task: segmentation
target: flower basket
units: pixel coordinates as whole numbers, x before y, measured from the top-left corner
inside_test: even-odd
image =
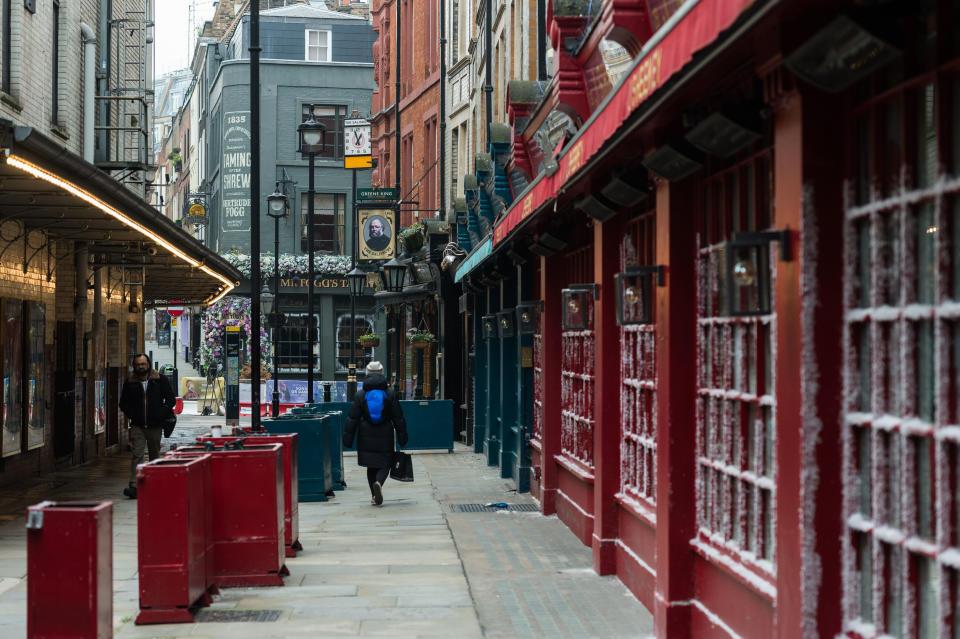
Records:
[[[417,223],[401,232],[399,236],[403,243],[405,252],[410,253],[416,252],[422,248],[424,243],[423,226]]]
[[[380,345],[380,337],[376,335],[361,335],[357,340],[360,346],[367,348],[372,348]]]
[[[427,348],[437,340],[432,333],[426,332],[417,332],[408,335],[407,337],[408,341],[413,348],[418,349]]]

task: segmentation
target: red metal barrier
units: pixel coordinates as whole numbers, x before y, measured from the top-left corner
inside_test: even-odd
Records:
[[[137,473],[138,557],[140,600],[140,613],[136,619],[135,624],[194,622],[190,608],[196,605],[209,606],[211,593],[218,592],[214,581],[211,495],[210,454],[193,458],[161,458],[139,467]]]
[[[112,636],[113,615],[112,510],[112,502],[43,502],[27,508],[27,634],[28,638],[57,637],[107,638]]]
[[[265,586],[283,586],[282,575],[289,574],[284,564],[284,494],[281,444],[249,445],[237,450],[217,448],[213,451],[207,451],[204,446],[187,446],[171,451],[167,456],[180,457],[198,456],[210,453],[210,461],[214,555],[214,582],[220,587]]]
[[[240,412],[241,416],[252,416],[252,402],[240,402]],[[280,412],[283,413],[294,407],[303,407],[304,403],[280,403],[279,406]],[[260,405],[260,416],[268,416],[271,405],[271,402],[262,402]]]
[[[284,494],[285,552],[287,557],[296,557],[296,550],[302,550],[302,546],[298,540],[299,530],[298,499],[298,468],[297,433],[288,434],[227,436],[220,437],[202,436],[196,438],[198,442],[211,442],[218,447],[244,438],[248,444],[262,444],[279,443],[283,445],[282,453]]]

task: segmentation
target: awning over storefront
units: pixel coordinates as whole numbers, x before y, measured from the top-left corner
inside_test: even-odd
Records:
[[[554,198],[561,187],[571,181],[601,149],[623,123],[642,106],[651,108],[645,101],[692,60],[695,53],[715,42],[719,34],[732,25],[744,10],[761,0],[732,0],[712,1],[686,2],[643,47],[631,70],[617,88],[581,128],[558,161],[559,169],[550,176],[542,174],[517,198],[493,230],[493,247],[497,246]]]
[[[94,166],[68,151],[30,127],[14,126],[8,121],[0,120],[0,224],[12,223],[23,235],[35,231],[43,231],[48,246],[42,258],[49,261],[48,271],[52,274],[57,260],[68,258],[69,252],[64,245],[69,242],[87,243],[95,265],[143,270],[143,303],[148,306],[174,301],[184,304],[210,303],[230,292],[241,278],[240,272],[125,187]]]
[[[479,264],[491,253],[493,242],[491,237],[487,237],[457,266],[453,282],[458,283],[475,267]]]

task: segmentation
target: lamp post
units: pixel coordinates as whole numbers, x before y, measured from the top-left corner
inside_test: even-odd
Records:
[[[325,151],[326,127],[315,120],[311,110],[308,120],[299,125],[298,130],[300,137],[300,152],[308,155],[309,162],[308,209],[307,217],[308,237],[308,287],[307,294],[308,362],[307,381],[308,403],[313,403],[314,399],[313,385],[314,379],[314,350],[315,340],[313,294],[315,273],[314,268],[314,216],[315,182],[314,170],[315,164],[315,156]]]
[[[395,257],[381,266],[381,277],[384,290],[391,292],[400,293],[403,287],[404,279],[407,267],[401,263]],[[396,344],[396,355],[394,363],[395,385],[399,386],[399,373],[401,340],[403,339],[402,324],[402,320],[398,312],[397,324],[394,337]]]
[[[270,301],[271,308],[267,310],[267,300],[263,298],[262,304],[266,313],[271,329],[273,360],[273,374],[272,413],[275,418],[279,416],[279,392],[278,388],[279,378],[278,374],[279,368],[277,348],[277,335],[280,325],[280,314],[278,310],[274,311],[273,306],[275,302],[279,297],[279,220],[286,215],[288,200],[286,195],[280,191],[278,182],[273,193],[267,196],[267,213],[274,221],[274,263],[273,286],[274,293]]]
[[[348,368],[347,400],[352,401],[355,395],[357,383],[355,355],[356,344],[355,325],[355,312],[356,298],[363,293],[366,275],[364,271],[359,270],[355,265],[356,255],[354,252],[354,267],[347,275],[350,285],[351,296],[350,357]]]

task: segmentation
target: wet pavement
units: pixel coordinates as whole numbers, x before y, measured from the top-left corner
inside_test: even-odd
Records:
[[[137,626],[132,621],[138,613],[136,502],[120,496],[129,467],[126,454],[14,484],[0,501],[0,638],[26,637],[26,561],[25,506],[44,500],[110,500],[114,502],[113,555],[114,625],[116,637],[208,637],[255,638],[388,636],[395,637],[646,637],[652,633],[652,617],[615,577],[599,577],[591,570],[591,554],[558,519],[533,512],[460,512],[459,505],[504,502],[533,509],[531,496],[518,494],[481,457],[459,444],[454,452],[414,454],[415,483],[386,482],[383,507],[372,507],[364,473],[349,453],[345,460],[348,488],[327,502],[299,503],[300,539],[305,549],[286,563],[291,573],[283,587],[223,589],[211,607],[201,610],[197,623]],[[223,418],[181,415],[174,437],[164,440],[164,448],[189,442]],[[242,610],[264,621],[215,621]]]

